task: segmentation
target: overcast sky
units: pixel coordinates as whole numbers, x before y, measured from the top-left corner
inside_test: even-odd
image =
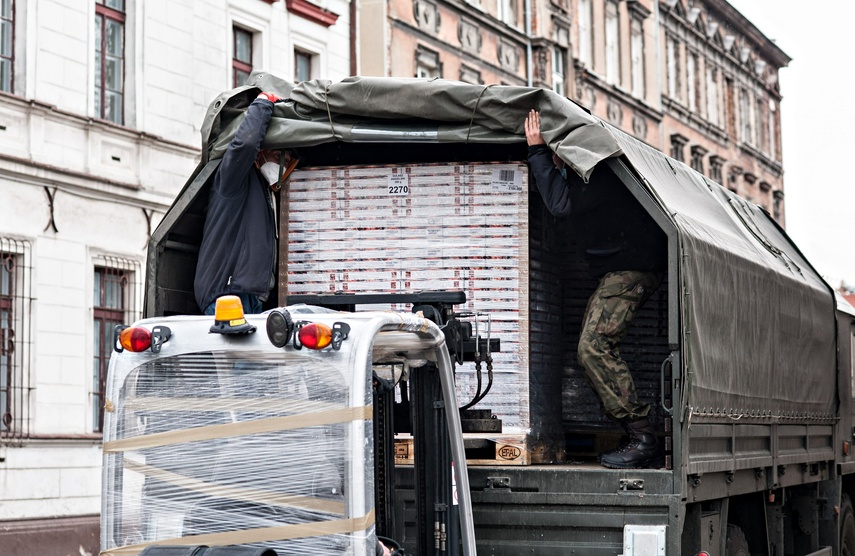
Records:
[[[855,19],[855,0],[815,0],[809,3],[792,0],[727,0],[792,58],[789,67],[780,70],[784,176],[786,230],[817,270],[836,288],[843,281],[855,288],[855,178],[849,166],[855,159],[855,51],[852,23]]]

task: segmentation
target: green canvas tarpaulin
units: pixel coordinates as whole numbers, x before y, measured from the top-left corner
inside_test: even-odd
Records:
[[[303,82],[294,87],[267,74],[252,74],[248,85],[222,94],[211,105],[205,118],[202,131],[203,161],[221,157],[241,120],[242,112],[255,97],[260,89],[277,93],[289,101],[276,104],[264,146],[270,148],[311,146],[334,141],[353,142],[447,142],[452,143],[517,142],[523,134],[523,121],[533,107],[541,111],[543,138],[586,180],[596,164],[605,158],[621,154],[617,142],[598,120],[579,107],[553,92],[542,89],[507,86],[482,86],[439,80],[353,77],[334,84],[323,80]]]
[[[836,358],[834,300],[831,290],[769,214],[679,162],[613,128],[613,133],[629,162],[640,175],[673,220],[680,238],[679,278],[684,375],[688,383],[688,405],[698,422],[710,417],[739,417],[832,419],[836,409]]]
[[[302,147],[334,142],[524,143],[523,121],[531,108],[541,111],[543,135],[548,144],[586,180],[596,165],[609,157],[623,157],[677,232],[679,251],[668,254],[678,264],[678,280],[669,287],[678,289],[684,412],[699,420],[746,418],[777,421],[791,418],[826,420],[833,417],[836,407],[836,354],[833,292],[768,214],[664,154],[598,120],[576,104],[548,90],[521,87],[471,85],[439,80],[352,77],[337,83],[316,80],[293,86],[268,74],[255,73],[246,86],[221,94],[210,106],[202,129],[203,163],[222,156],[246,108],[260,89],[280,94],[287,102],[277,103],[264,145],[269,148]]]

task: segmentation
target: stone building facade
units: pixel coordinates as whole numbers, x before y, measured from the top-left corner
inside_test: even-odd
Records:
[[[784,225],[782,164],[778,70],[788,64],[789,57],[725,0],[360,0],[359,70],[361,74],[406,77],[439,77],[479,84],[529,85],[550,88],[581,103],[597,116],[661,150],[761,206]]]
[[[0,224],[0,546],[4,555],[97,552],[97,515],[100,511],[100,422],[103,417],[103,380],[113,323],[130,321],[139,315],[146,240],[199,159],[199,130],[208,101],[258,67],[295,80],[314,78],[340,79],[349,74],[440,77],[473,83],[545,86],[577,100],[597,115],[762,205],[784,223],[778,72],[790,59],[724,0],[255,0],[0,0],[0,202],[4,209]]]
[[[366,75],[381,75],[401,77],[437,77],[477,84],[502,84],[523,85],[527,84],[527,58],[530,44],[525,31],[525,20],[522,2],[515,0],[474,0],[470,2],[433,0],[359,0],[359,73]]]
[[[253,67],[269,70],[280,76],[342,78],[350,73],[350,4],[344,0],[205,0],[89,0],[0,0],[0,249],[0,552],[5,556],[41,554],[97,554],[104,377],[114,323],[128,323],[139,315],[146,241],[199,160],[199,130],[209,102],[222,91],[236,85]]]
[[[749,200],[763,207],[781,224],[785,223],[783,202],[784,198],[780,116],[781,94],[777,72],[791,60],[786,54],[724,0],[664,1],[660,6],[662,29],[663,88],[661,92],[663,119],[663,138],[658,147]]]

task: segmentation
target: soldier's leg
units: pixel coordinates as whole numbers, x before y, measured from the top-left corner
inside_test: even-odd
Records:
[[[632,377],[626,363],[620,356],[620,346],[637,311],[661,283],[661,274],[634,272],[612,272],[604,276],[588,303],[578,348],[579,361],[608,414],[619,421],[627,432],[630,439],[614,451],[601,455],[600,461],[605,467],[620,468],[659,467],[662,463],[662,448],[647,419],[650,408],[649,404],[639,402]]]
[[[651,406],[638,400],[634,383],[628,367],[620,354],[620,346],[638,309],[652,294],[661,282],[662,274],[636,271],[621,271],[605,274],[588,302],[578,345],[578,360],[608,414],[617,419],[637,420],[648,415]]]

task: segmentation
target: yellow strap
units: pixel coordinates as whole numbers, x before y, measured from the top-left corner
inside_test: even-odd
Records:
[[[153,542],[114,548],[99,552],[101,556],[135,556],[145,548],[152,545],[179,545],[184,546],[201,545],[216,546],[281,541],[301,538],[339,534],[347,534],[365,530],[375,523],[375,514],[373,508],[365,517],[316,522],[224,532],[195,535],[162,540]]]
[[[324,425],[343,423],[363,419],[372,419],[372,406],[360,406],[298,415],[260,419],[248,421],[183,429],[105,442],[102,449],[106,453],[111,453],[165,446],[169,445],[237,436],[274,432]]]
[[[124,465],[126,469],[145,475],[175,486],[215,497],[261,504],[288,507],[293,507],[342,515],[346,512],[343,502],[312,497],[292,495],[267,491],[214,484],[161,469],[156,467],[126,459]]]

